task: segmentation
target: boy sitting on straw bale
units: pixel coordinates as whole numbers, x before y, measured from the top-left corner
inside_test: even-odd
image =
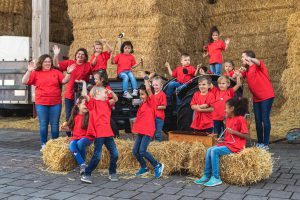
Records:
[[[94,86],[91,91],[91,97],[87,96],[86,81],[81,81],[83,84],[82,92],[82,96],[86,97],[88,103],[88,107],[90,115],[88,126],[87,134],[94,137],[94,152],[92,157],[88,165],[85,169],[81,181],[87,183],[92,183],[91,176],[92,171],[95,170],[100,161],[101,157],[103,143],[105,145],[110,154],[109,177],[110,181],[118,181],[116,171],[118,156],[118,151],[114,139],[114,134],[112,130],[110,122],[111,114],[111,105],[118,101],[118,98],[114,92],[110,90],[105,89],[104,87]],[[110,101],[107,94],[111,94],[114,102]]]

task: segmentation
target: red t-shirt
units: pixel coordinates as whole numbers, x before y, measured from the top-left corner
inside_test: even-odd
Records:
[[[107,69],[107,62],[110,58],[111,54],[106,51],[105,51],[98,55],[98,56],[96,60],[96,65],[94,66],[92,66],[92,71],[105,70]],[[91,64],[93,60],[94,60],[95,56],[96,55],[92,54],[90,61]]]
[[[202,112],[194,111],[194,117],[193,121],[191,125],[191,128],[198,130],[201,130],[211,128],[213,127],[213,121],[212,112],[206,113]],[[194,105],[198,105],[207,104],[211,106],[212,107],[214,107],[214,104],[210,105],[214,100],[214,95],[210,92],[209,92],[205,95],[201,95],[200,91],[194,93],[192,100],[190,104],[191,106]]]
[[[223,76],[233,77],[234,73],[234,70],[232,70],[228,72],[225,71],[223,74]]]
[[[112,130],[110,121],[111,115],[111,108],[108,100],[106,101],[97,100],[93,98],[90,98],[90,100],[88,103],[89,115],[90,113],[89,119],[89,123],[88,127],[87,134],[90,135],[94,136],[96,138],[111,137],[115,136]]]
[[[246,143],[246,139],[242,138],[241,138],[236,135],[231,134],[226,131],[224,137],[224,142],[217,144],[217,146],[225,146],[229,148],[232,152],[236,153],[240,151],[245,148]],[[228,118],[226,120],[226,127],[244,134],[248,134],[247,122],[243,116],[234,116],[236,117]]]
[[[52,68],[48,71],[32,71],[28,80],[27,85],[35,85],[35,104],[42,105],[53,105],[60,104],[62,103],[61,92],[61,86],[64,75],[58,70]]]
[[[222,51],[225,50],[225,45],[226,47],[225,43],[221,40],[217,40],[217,41],[210,43],[207,48],[208,48],[208,53],[210,57],[209,62],[209,64],[220,63],[224,62],[222,60]]]
[[[167,106],[167,99],[165,93],[162,91],[160,91],[160,92],[154,95],[154,96],[156,103],[156,108],[159,106]],[[156,109],[156,118],[157,117],[163,120],[165,119],[165,110],[160,109]]]
[[[229,88],[225,91],[221,91],[219,88],[215,87],[214,87],[209,91],[214,94],[215,98],[215,103],[213,103],[214,110],[213,113],[213,120],[224,120],[225,114],[225,104],[227,100],[233,98],[235,94],[233,88]],[[223,100],[220,99],[222,98]]]
[[[275,97],[274,90],[269,77],[268,71],[265,65],[261,60],[260,62],[260,66],[254,65],[256,64],[250,65],[248,69],[243,75],[245,77],[248,84],[250,90],[253,96],[253,102],[260,102]]]
[[[176,70],[173,70],[172,75],[175,78],[177,78],[177,82],[182,83],[180,84],[185,83],[193,78],[194,76],[195,71],[196,71],[194,67],[190,65],[188,66],[179,66],[174,69]],[[187,69],[188,73],[186,74],[183,73],[183,69]]]
[[[131,54],[127,54],[121,53],[117,55],[114,58],[114,63],[117,64],[117,74],[119,75],[121,72],[126,71],[131,71],[131,67],[135,65],[136,63],[134,56]]]
[[[70,140],[72,141],[73,140],[79,140],[83,138],[86,138],[92,141],[93,141],[93,137],[92,137],[88,135],[87,134],[87,130],[81,128],[82,124],[84,120],[84,115],[78,114],[77,114],[74,119],[74,126],[72,132],[72,136]]]
[[[83,63],[80,65],[76,64],[76,66],[74,70],[72,71],[70,79],[66,86],[64,97],[68,99],[74,99],[74,90],[73,92],[75,80],[85,80],[87,83],[89,80],[89,76],[91,73],[91,66],[89,62],[85,62],[87,63]],[[68,66],[72,65],[73,64],[77,62],[74,60],[65,60],[60,62],[59,63],[59,67],[61,71],[66,71]]]
[[[154,97],[154,95],[150,95],[152,96],[148,97],[147,101],[142,103],[139,108],[138,110],[136,119],[134,124],[133,125],[132,132],[138,134],[146,135],[152,137],[154,136],[154,133],[156,129],[155,125],[156,109],[156,103]]]

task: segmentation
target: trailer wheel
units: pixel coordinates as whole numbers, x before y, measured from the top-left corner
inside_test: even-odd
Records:
[[[13,114],[14,113],[10,110],[2,109],[4,110],[0,110],[0,115],[3,117],[11,117]]]

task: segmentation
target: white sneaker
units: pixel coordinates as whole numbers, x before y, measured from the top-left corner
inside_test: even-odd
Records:
[[[133,98],[128,92],[124,92],[123,97],[129,99]]]
[[[134,96],[138,96],[138,90],[136,89],[134,89],[131,95]]]
[[[263,144],[263,146],[261,148],[267,151],[269,151],[269,149],[270,149],[268,145]]]
[[[41,146],[40,152],[43,152],[44,148],[45,150],[46,145],[44,144],[42,145]]]

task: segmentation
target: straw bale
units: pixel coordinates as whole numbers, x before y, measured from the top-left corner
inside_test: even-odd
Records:
[[[272,157],[270,152],[255,147],[247,148],[243,150],[237,154],[232,154],[220,157],[220,172],[222,180],[227,183],[230,184],[242,186],[249,185],[253,184],[265,179],[269,178],[272,173],[273,163]]]
[[[5,13],[20,14],[24,11],[25,3],[26,5],[26,0],[0,0],[0,13]]]
[[[206,150],[204,145],[201,143],[196,142],[198,143],[193,143],[191,146],[191,150],[189,153],[189,157],[188,161],[187,166],[189,173],[197,177],[199,177],[203,175],[204,169],[204,164],[205,154]]]

